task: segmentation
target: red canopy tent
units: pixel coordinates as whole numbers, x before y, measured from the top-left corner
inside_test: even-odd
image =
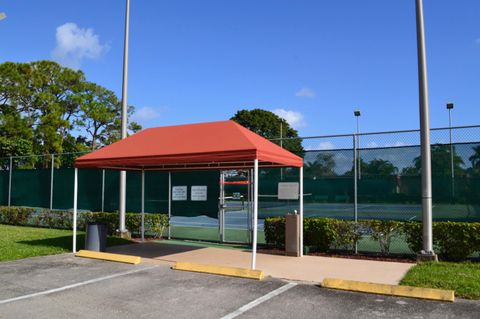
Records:
[[[108,146],[78,158],[75,162],[74,195],[74,237],[76,236],[77,196],[78,168],[89,168],[123,170],[137,170],[142,172],[142,214],[143,212],[143,183],[145,171],[158,171],[203,170],[214,169],[221,170],[254,168],[254,174],[254,224],[252,266],[254,270],[256,249],[258,209],[258,168],[276,167],[298,167],[300,171],[300,216],[303,224],[303,159],[260,136],[233,121],[214,122],[153,128],[146,129]],[[74,238],[72,250],[76,251],[76,242]]]

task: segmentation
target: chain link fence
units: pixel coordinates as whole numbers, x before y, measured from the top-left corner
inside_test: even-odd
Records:
[[[421,220],[420,132],[416,130],[307,137],[300,138],[304,151],[301,155],[304,159],[304,217],[326,217],[349,220],[377,219],[384,220]],[[433,218],[437,221],[480,221],[480,126],[458,127],[431,129],[433,205]],[[61,210],[70,210],[73,202],[73,162],[82,153],[0,158],[0,205],[40,207]],[[178,176],[178,184],[209,184],[209,204],[204,207],[176,207],[171,236],[192,239],[218,240],[218,212],[219,172],[200,173],[194,172]],[[93,211],[116,211],[118,207],[119,172],[115,171],[81,169],[79,173],[79,209]],[[298,209],[298,201],[277,200],[277,186],[280,181],[299,181],[298,169],[283,168],[260,171],[259,192],[259,214],[261,227],[264,217],[281,216]],[[226,221],[227,240],[248,242],[246,231],[249,219],[244,201],[247,197],[247,185],[234,185],[225,185],[225,195],[230,196],[243,196],[243,203],[233,200],[234,209],[227,210]],[[149,171],[146,175],[146,212],[168,212],[168,173]],[[127,211],[140,212],[140,174],[136,172],[127,172]],[[392,242],[391,252],[409,253],[404,240],[396,237]],[[359,251],[379,251],[367,236],[358,245]],[[283,144],[287,145],[289,139],[283,139]],[[280,139],[273,139],[275,143],[280,144]],[[233,173],[231,179],[239,179]]]

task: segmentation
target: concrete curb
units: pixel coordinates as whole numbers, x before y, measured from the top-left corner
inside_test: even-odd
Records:
[[[253,270],[241,268],[229,267],[222,266],[201,264],[185,262],[176,262],[172,268],[172,269],[177,270],[197,272],[228,276],[259,280],[263,279],[264,275],[263,271],[259,270]]]
[[[141,257],[135,256],[117,254],[100,252],[85,250],[81,250],[74,255],[77,257],[79,257],[95,259],[125,263],[132,264],[139,264],[141,261]]]
[[[330,278],[325,278],[321,287],[360,292],[378,294],[413,298],[443,301],[454,302],[455,298],[453,290],[446,290],[436,289],[405,286],[382,284],[364,282],[345,280]]]

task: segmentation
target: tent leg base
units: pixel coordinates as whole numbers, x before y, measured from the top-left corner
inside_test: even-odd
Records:
[[[438,257],[435,253],[431,252],[426,252],[422,250],[418,255],[417,253],[417,261],[420,262],[430,262],[428,261],[438,262]]]
[[[128,230],[124,231],[119,231],[118,229],[115,233],[115,236],[121,238],[129,240],[131,240],[132,236],[131,238],[131,234]]]

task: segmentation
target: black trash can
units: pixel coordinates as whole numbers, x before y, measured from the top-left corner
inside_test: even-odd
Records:
[[[107,231],[107,226],[102,223],[88,223],[86,228],[85,247],[86,250],[104,252],[106,251]]]

